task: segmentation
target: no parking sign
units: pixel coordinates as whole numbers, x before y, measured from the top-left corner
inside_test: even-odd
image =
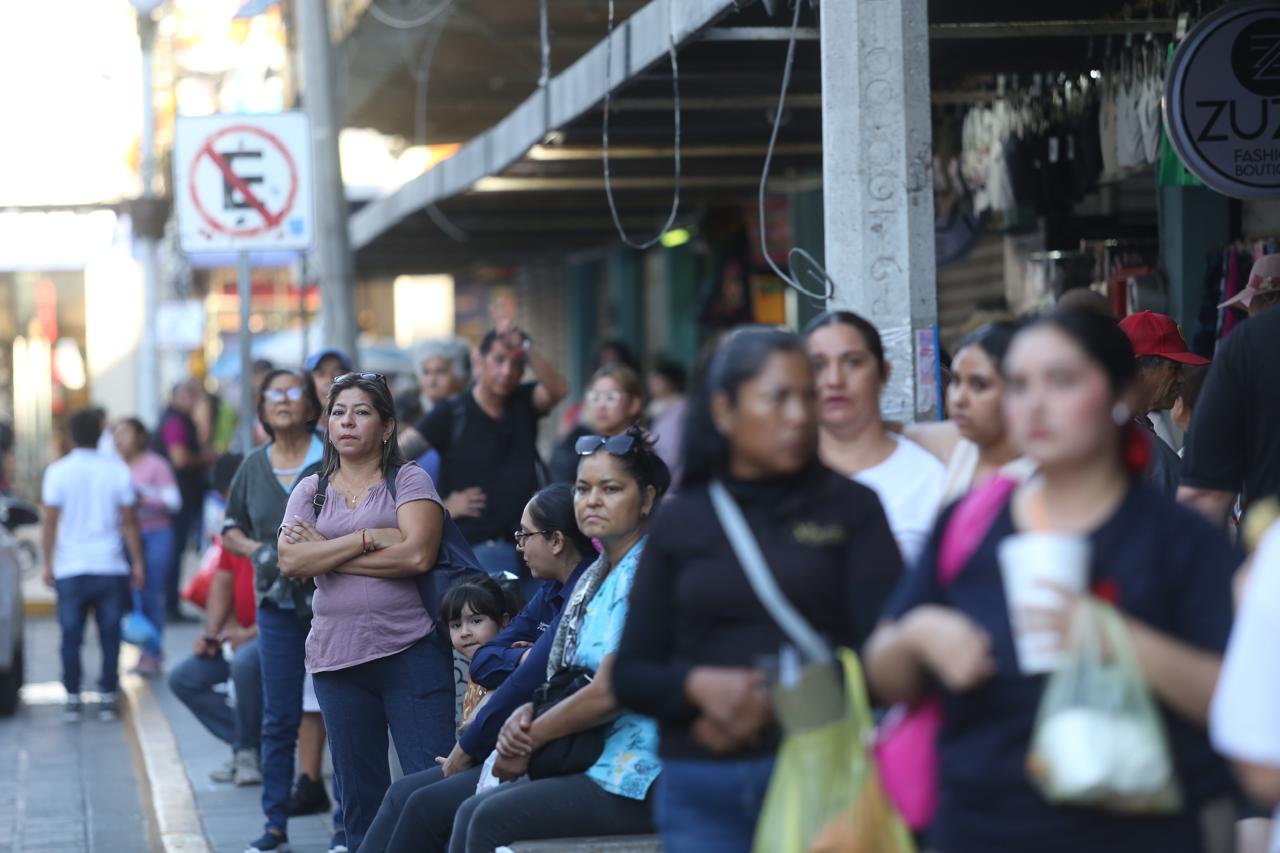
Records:
[[[235,251],[306,250],[313,242],[311,147],[309,123],[302,112],[256,115],[223,115],[178,118],[174,154],[175,201],[181,247],[189,253]]]

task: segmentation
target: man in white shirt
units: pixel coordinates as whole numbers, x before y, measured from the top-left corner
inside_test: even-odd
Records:
[[[43,546],[45,583],[56,590],[64,684],[67,694],[66,718],[71,722],[81,718],[81,669],[80,650],[89,610],[93,609],[102,649],[103,667],[100,683],[99,719],[110,720],[117,717],[118,657],[121,635],[121,622],[128,606],[130,576],[135,590],[141,590],[145,577],[140,533],[135,510],[136,500],[128,467],[117,457],[105,455],[96,449],[103,428],[100,412],[84,409],[69,416],[69,428],[75,449],[45,470],[42,493],[44,508]]]

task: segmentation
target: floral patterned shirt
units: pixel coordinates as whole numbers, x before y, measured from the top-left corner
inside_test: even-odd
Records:
[[[661,771],[661,764],[657,755],[658,733],[656,720],[627,711],[612,723],[600,758],[586,775],[611,794],[644,801],[650,787]],[[605,657],[617,652],[627,615],[629,595],[646,539],[641,539],[610,573],[588,605],[580,629],[572,664],[597,671]]]

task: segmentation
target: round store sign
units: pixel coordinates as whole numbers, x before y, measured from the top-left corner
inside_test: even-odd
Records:
[[[1204,18],[1179,47],[1169,71],[1164,100],[1164,117],[1170,140],[1187,168],[1209,187],[1230,197],[1251,199],[1280,197],[1280,2],[1256,0],[1231,4]]]

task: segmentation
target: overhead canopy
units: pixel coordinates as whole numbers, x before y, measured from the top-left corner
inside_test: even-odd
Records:
[[[667,41],[672,35],[679,46],[682,177],[680,181],[681,219],[690,222],[709,206],[750,202],[756,194],[788,46],[789,10],[770,17],[762,3],[739,0],[655,0],[645,5],[620,2],[610,70],[606,71],[606,42],[587,47],[590,32],[603,33],[602,4],[576,0],[553,0],[552,67],[560,70],[543,91],[537,87],[539,59],[537,5],[460,0],[431,67],[429,141],[466,139],[459,154],[353,214],[350,231],[362,274],[393,274],[450,270],[481,262],[504,263],[614,244],[619,240],[609,210],[602,165],[602,105],[607,81],[614,85],[609,138],[613,191],[621,221],[631,236],[647,240],[665,222],[673,194],[674,104]],[[1113,2],[1090,0],[1055,7],[1010,0],[933,1],[930,5],[931,76],[936,99],[991,89],[994,73],[1083,72],[1100,64],[1109,44],[1119,45],[1126,33],[1171,32],[1173,20],[1140,18],[1150,4],[1137,3],[1126,21],[1101,17],[1115,12]],[[821,102],[816,16],[804,9],[786,112],[769,186],[772,193],[819,185]],[[378,81],[357,75],[375,29],[385,54],[404,33],[390,30],[365,14],[346,46],[354,76],[347,93],[350,124],[371,123],[385,132],[411,133],[416,88],[402,60]],[[508,46],[499,49],[494,33],[463,14],[463,29],[455,33],[452,22],[464,8],[512,29]],[[500,100],[500,94],[520,87],[528,96],[500,115],[491,114]],[[491,76],[490,61],[508,70],[500,87]],[[526,51],[528,61],[515,61],[511,51]]]

